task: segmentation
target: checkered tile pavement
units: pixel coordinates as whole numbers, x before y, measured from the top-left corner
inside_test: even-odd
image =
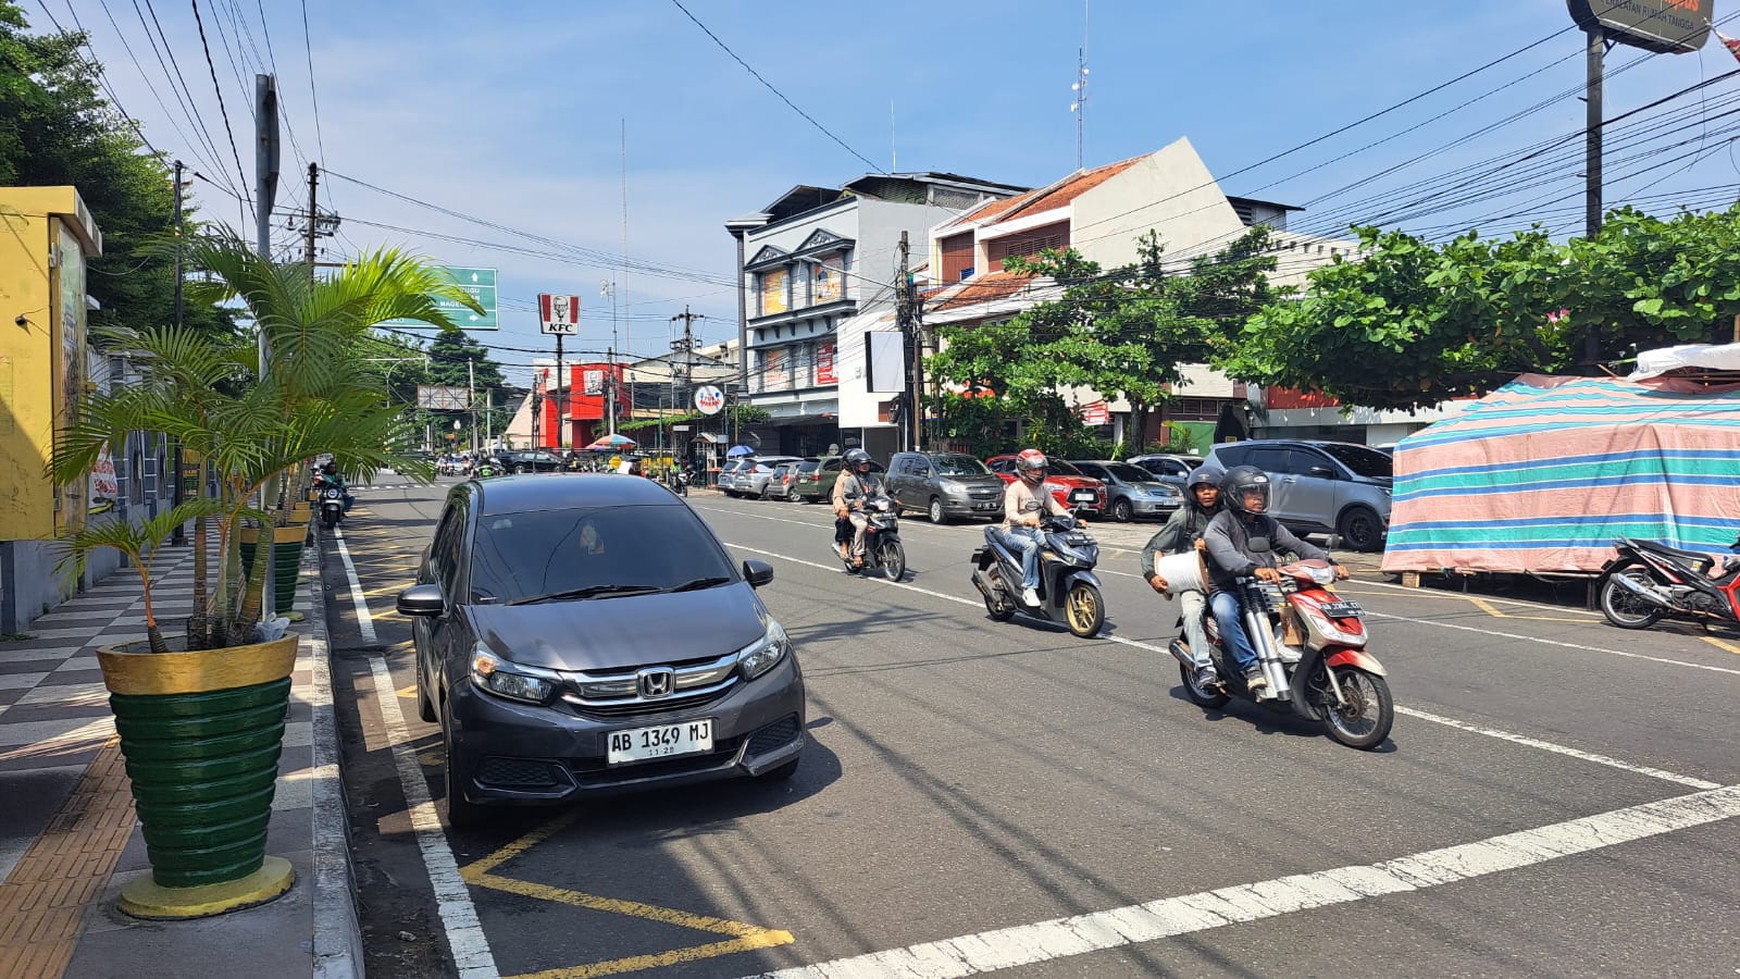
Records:
[[[28,638],[0,642],[0,801],[0,889],[0,975],[55,978],[63,974],[82,932],[105,927],[102,916],[85,913],[107,887],[148,871],[143,840],[136,825],[96,653],[99,646],[144,638],[144,608],[140,582],[134,569],[124,568],[32,623]],[[313,741],[314,653],[324,650],[324,635],[299,647],[267,852],[308,849],[315,767]],[[173,635],[191,610],[193,587],[192,547],[164,549],[154,566],[154,608],[167,633]],[[306,565],[294,610],[309,614],[311,565]]]

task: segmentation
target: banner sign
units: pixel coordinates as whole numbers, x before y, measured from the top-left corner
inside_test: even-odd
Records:
[[[839,383],[835,371],[835,343],[831,341],[825,341],[817,344],[816,349],[816,376],[815,380],[817,385],[833,385]]]
[[[1705,44],[1711,29],[1714,0],[1567,0],[1567,6],[1579,28],[1585,31],[1600,30],[1612,41],[1660,53],[1694,53]]]
[[[703,385],[695,389],[694,396],[694,402],[696,407],[702,414],[710,416],[718,413],[724,407],[725,397],[720,388],[712,385]]]
[[[545,335],[573,336],[577,333],[580,310],[580,297],[569,295],[540,294],[538,298],[539,303],[541,332]]]

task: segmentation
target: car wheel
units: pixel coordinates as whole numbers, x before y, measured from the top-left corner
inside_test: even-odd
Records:
[[[929,502],[928,515],[931,522],[939,525],[945,523],[947,518],[939,497],[932,497]]]
[[[1127,499],[1119,498],[1112,504],[1112,515],[1114,520],[1118,522],[1129,522],[1133,517],[1133,507]]]
[[[458,769],[449,702],[443,699],[441,712],[443,753],[443,776],[449,826],[452,831],[459,832],[474,828],[481,824],[484,817],[483,807],[469,801],[464,796],[465,773]]]
[[[1381,520],[1375,512],[1365,507],[1353,507],[1343,514],[1337,526],[1337,532],[1348,547],[1361,552],[1368,552],[1380,549],[1383,535]]]
[[[529,471],[527,466],[523,464],[518,464],[513,467],[512,472],[515,474],[524,474]]]

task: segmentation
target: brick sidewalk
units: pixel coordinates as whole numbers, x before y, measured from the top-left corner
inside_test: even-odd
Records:
[[[309,618],[291,629],[307,633],[298,651],[267,851],[290,859],[299,876],[289,895],[262,907],[195,922],[144,922],[129,918],[112,907],[121,887],[149,871],[96,653],[97,647],[144,636],[143,601],[136,572],[125,568],[36,621],[28,638],[0,643],[0,798],[8,801],[0,810],[0,978],[19,979],[221,975],[245,957],[254,976],[306,976],[318,971],[313,947],[316,849],[315,785],[320,776],[336,780],[336,771],[316,770],[313,715],[318,705],[330,708],[330,690],[315,680],[324,674],[324,618],[311,602],[310,581],[318,588],[319,578],[307,563],[294,608]],[[155,570],[154,604],[165,631],[178,628],[192,606],[192,548],[164,549]]]

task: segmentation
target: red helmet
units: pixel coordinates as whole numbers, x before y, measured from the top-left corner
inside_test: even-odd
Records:
[[[1033,484],[1039,484],[1049,473],[1049,463],[1045,455],[1039,450],[1030,448],[1018,453],[1016,460],[1016,469],[1021,478]]]

